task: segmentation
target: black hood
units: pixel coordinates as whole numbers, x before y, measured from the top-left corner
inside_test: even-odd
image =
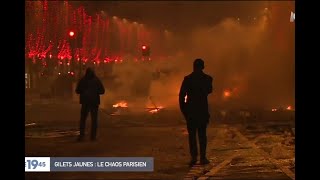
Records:
[[[86,69],[85,77],[91,79],[95,77],[95,73],[93,69],[89,68]]]

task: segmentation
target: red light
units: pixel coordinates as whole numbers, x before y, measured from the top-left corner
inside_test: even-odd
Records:
[[[142,49],[145,50],[147,48],[144,44],[144,46],[142,46]]]
[[[75,35],[74,31],[70,31],[69,34],[70,37],[73,37]]]
[[[73,76],[74,74],[74,72],[69,73]]]

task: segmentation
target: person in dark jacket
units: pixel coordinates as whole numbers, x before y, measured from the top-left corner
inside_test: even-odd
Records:
[[[97,133],[98,117],[98,109],[100,102],[100,95],[104,94],[105,93],[105,89],[102,83],[91,68],[87,68],[85,76],[78,82],[76,89],[76,93],[81,95],[80,96],[81,111],[80,126],[80,135],[78,140],[81,141],[84,139],[85,133],[85,129],[86,121],[89,111],[90,113],[92,122],[91,131],[91,140],[96,140]]]
[[[201,59],[196,59],[193,64],[193,71],[189,76],[185,76],[180,89],[179,96],[179,101],[180,109],[186,120],[189,137],[189,146],[191,157],[190,166],[196,164],[198,155],[196,135],[198,131],[198,136],[200,147],[200,164],[208,164],[209,162],[206,156],[206,151],[207,141],[206,130],[209,120],[210,116],[208,108],[208,102],[207,98],[210,93],[212,93],[212,84],[213,78],[203,72],[204,66],[204,61]]]

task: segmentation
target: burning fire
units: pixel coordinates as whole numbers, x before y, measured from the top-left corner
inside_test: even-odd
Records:
[[[155,109],[148,111],[153,114],[153,113],[157,113],[160,109]]]
[[[122,101],[118,103],[113,105],[114,108],[123,107],[121,108],[128,107],[128,103],[124,101]]]
[[[164,108],[161,106],[160,107],[152,108],[146,108],[150,110],[148,111],[153,114],[156,113],[157,113],[162,109]]]
[[[231,92],[229,90],[225,90],[223,94],[224,97],[227,98],[231,96]]]
[[[280,109],[274,108],[270,110],[273,112],[286,110],[289,111],[295,110],[291,107],[293,106],[288,105],[290,106],[288,106],[285,108],[278,108]]]

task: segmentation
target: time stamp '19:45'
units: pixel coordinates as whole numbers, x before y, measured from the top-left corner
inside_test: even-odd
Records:
[[[30,169],[36,169],[38,167],[46,167],[47,163],[46,165],[46,162],[44,162],[40,161],[40,162],[37,160],[26,160],[25,163],[25,168]]]
[[[25,172],[50,172],[50,157],[25,157]]]

